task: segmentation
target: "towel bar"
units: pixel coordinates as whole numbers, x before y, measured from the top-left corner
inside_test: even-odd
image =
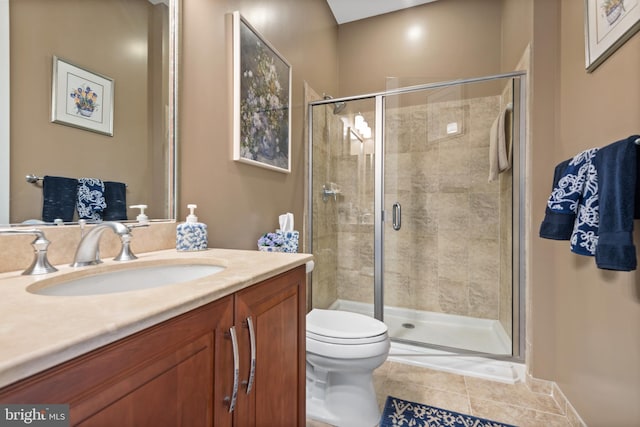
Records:
[[[45,178],[31,174],[29,174],[25,176],[25,178],[26,182],[34,184],[38,182],[43,180]],[[128,184],[125,184],[125,187],[128,187]]]
[[[30,175],[26,175],[25,178],[28,183],[36,183],[43,180],[43,177],[40,177],[35,175],[29,174]]]

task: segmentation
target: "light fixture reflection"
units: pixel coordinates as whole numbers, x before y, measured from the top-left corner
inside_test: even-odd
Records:
[[[423,28],[418,25],[414,25],[414,26],[409,27],[407,31],[407,36],[408,40],[413,41],[418,40],[422,35],[422,29]]]
[[[372,130],[362,114],[358,112],[353,119],[353,127],[349,128],[351,133],[350,139],[351,141],[351,154],[370,154],[371,148],[373,145],[372,134]]]
[[[141,40],[130,40],[126,46],[126,50],[132,59],[139,59],[146,60],[148,55],[148,48],[147,39]]]

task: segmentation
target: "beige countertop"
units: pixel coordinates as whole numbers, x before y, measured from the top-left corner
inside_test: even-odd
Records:
[[[0,273],[0,387],[2,387],[129,335],[218,299],[266,279],[311,261],[313,257],[308,254],[276,253],[244,250],[210,249],[198,252],[178,252],[173,249],[139,254],[136,261],[118,262],[107,259],[101,265],[76,268],[56,265],[58,272],[34,276],[22,276],[21,271]],[[168,263],[186,263],[191,261],[225,266],[224,270],[208,277],[151,289],[89,296],[49,296],[27,292],[45,281],[63,280],[66,275],[81,276],[138,265],[164,265]]]

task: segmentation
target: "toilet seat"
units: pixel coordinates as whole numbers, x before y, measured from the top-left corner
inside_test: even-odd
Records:
[[[312,340],[320,342],[329,344],[346,345],[360,345],[380,342],[388,339],[387,333],[371,337],[355,338],[339,338],[328,336],[316,334],[307,330],[306,336],[307,340]]]
[[[348,345],[356,345],[380,342],[388,339],[387,331],[387,327],[383,322],[361,314],[335,310],[314,309],[306,315],[306,332],[307,338],[326,343]]]

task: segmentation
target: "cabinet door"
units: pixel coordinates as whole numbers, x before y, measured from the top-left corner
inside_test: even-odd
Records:
[[[233,298],[227,297],[123,339],[0,390],[0,403],[70,403],[70,424],[85,426],[211,426],[216,419],[216,426],[231,426],[231,415],[215,407],[215,402],[223,400],[222,391],[229,379],[227,374],[213,370],[215,365],[225,362],[217,350],[225,342],[224,333],[233,323]]]
[[[84,419],[75,425],[86,427],[137,426],[211,426],[212,376],[213,344],[211,335],[207,334],[196,340],[166,354],[157,360],[151,361],[138,371],[104,389],[98,394],[92,394],[87,398],[75,403],[72,410],[72,420]]]
[[[305,268],[303,265],[295,269],[238,292],[235,301],[235,323],[237,328],[240,352],[240,377],[242,386],[238,394],[238,408],[234,413],[234,426],[239,427],[292,427],[305,426]],[[249,384],[252,364],[250,328],[254,330],[255,372],[253,383]],[[247,394],[247,389],[250,384],[252,389]]]

